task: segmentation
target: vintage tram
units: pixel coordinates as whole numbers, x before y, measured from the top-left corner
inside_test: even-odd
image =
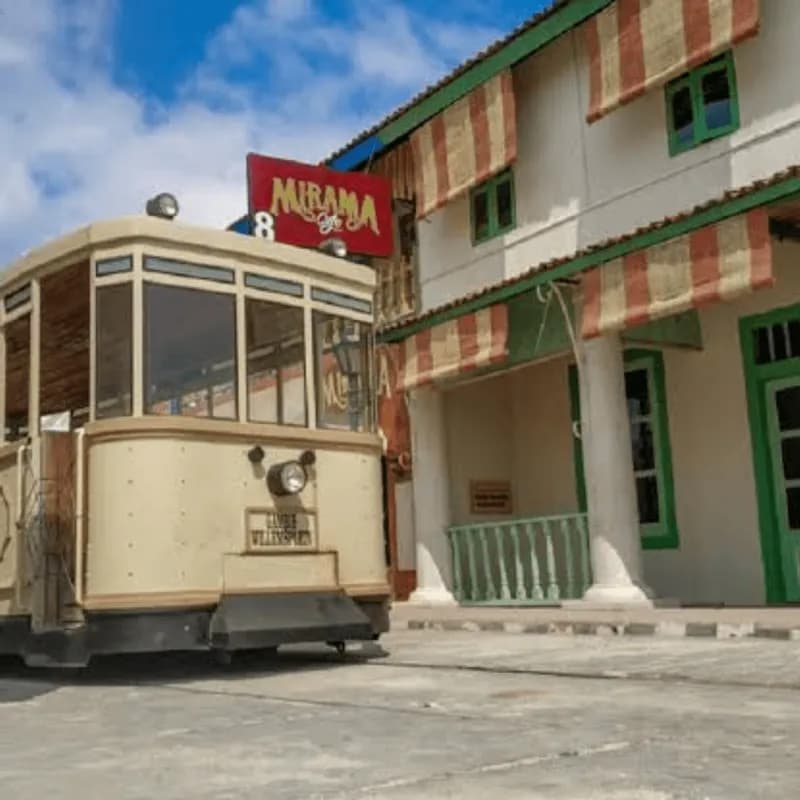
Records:
[[[1,274],[0,415],[4,422],[0,456],[0,653],[18,653],[30,664],[84,665],[95,654],[204,649],[223,654],[296,642],[368,640],[387,630],[389,593],[382,527],[381,443],[375,429],[372,311],[375,276],[371,268],[316,251],[145,216],[92,224],[31,251]]]

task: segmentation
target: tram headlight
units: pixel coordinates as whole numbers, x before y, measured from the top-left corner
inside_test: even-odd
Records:
[[[297,461],[289,461],[283,463],[274,465],[269,469],[267,479],[269,487],[273,493],[281,495],[299,494],[305,487],[307,480],[306,472],[302,464]]]

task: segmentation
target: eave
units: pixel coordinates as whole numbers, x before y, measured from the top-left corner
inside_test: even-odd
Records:
[[[411,320],[385,327],[379,334],[379,342],[386,343],[401,341],[421,331],[497,303],[504,302],[537,286],[573,276],[598,265],[644,248],[653,246],[758,207],[800,196],[800,165],[795,165],[769,178],[739,189],[730,191],[721,197],[684,213],[666,218],[626,235],[602,242],[566,258],[554,259],[537,265],[521,274],[431,310]]]
[[[346,146],[322,162],[337,170],[353,170],[360,167],[468,93],[505,69],[525,59],[609,5],[614,0],[567,0],[552,5],[533,17],[508,36],[495,43],[463,64],[436,84],[426,89],[408,103],[393,112],[381,122],[360,134]]]

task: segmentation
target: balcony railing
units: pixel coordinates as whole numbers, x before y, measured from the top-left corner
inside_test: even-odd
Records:
[[[455,595],[461,604],[500,605],[557,605],[561,600],[581,598],[591,582],[587,514],[575,514],[519,519],[454,526],[447,531],[451,549]]]

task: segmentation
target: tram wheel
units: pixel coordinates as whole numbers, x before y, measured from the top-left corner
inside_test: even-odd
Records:
[[[346,643],[343,641],[338,641],[336,642],[327,642],[328,646],[334,648],[339,656],[344,656],[346,652]]]

